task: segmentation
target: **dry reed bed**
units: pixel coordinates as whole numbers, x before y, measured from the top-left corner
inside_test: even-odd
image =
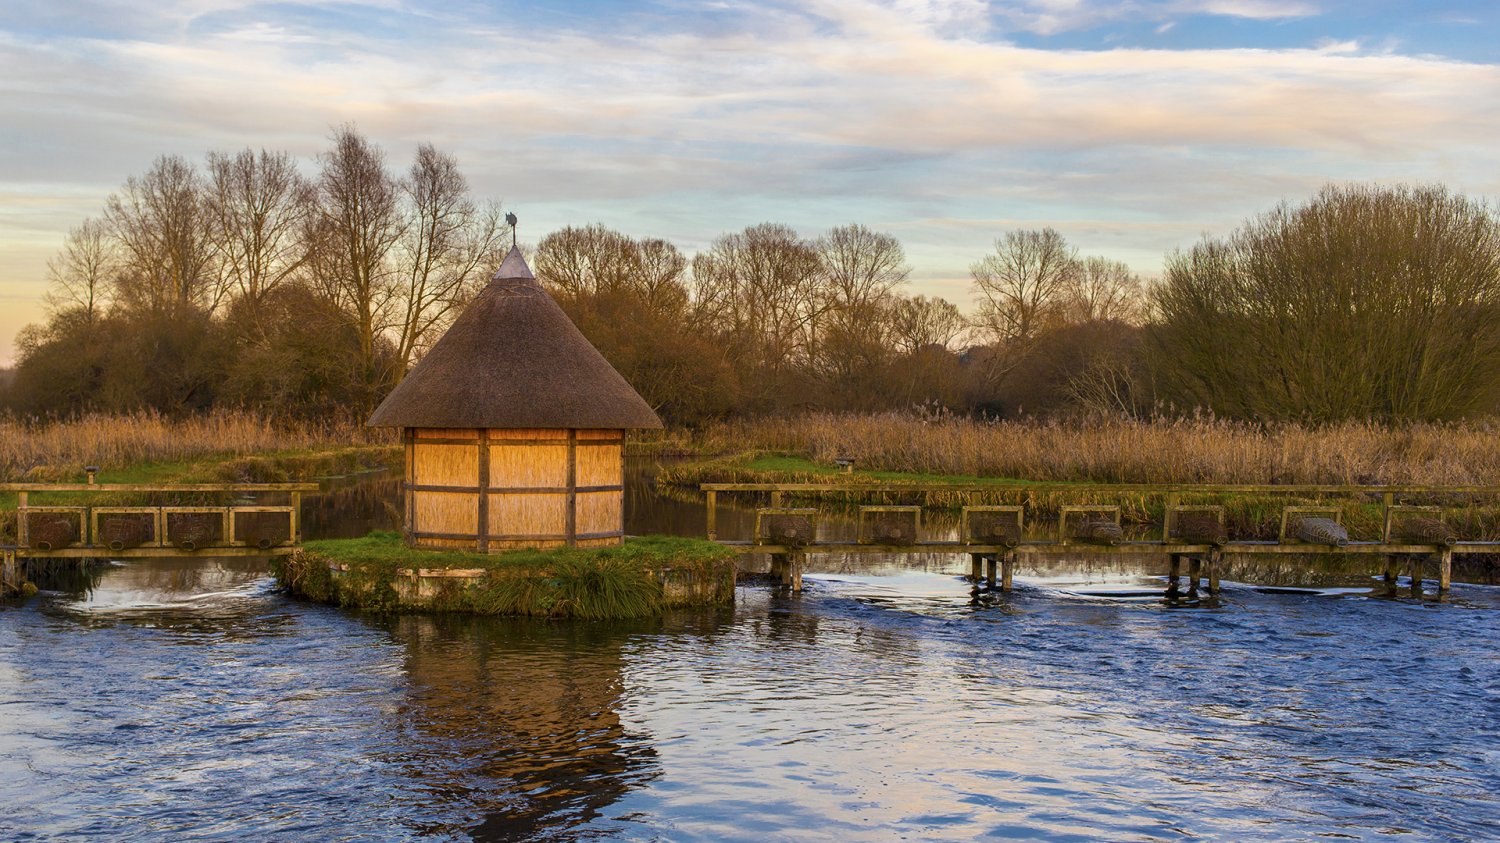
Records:
[[[989,422],[952,418],[932,420],[892,413],[863,415],[817,414],[794,418],[747,420],[720,424],[703,432],[704,446],[730,452],[750,448],[798,454],[828,465],[837,456],[852,456],[861,469],[1051,481],[1082,481],[1131,483],[1500,485],[1500,430],[1493,421],[1389,427],[1371,423],[1348,423],[1318,427],[1283,425],[1263,427],[1212,419],[1143,422],[1115,420],[1088,423]]]
[[[33,422],[0,418],[0,479],[46,481],[78,479],[84,465],[97,465],[106,470],[125,468],[136,464],[188,461],[214,456],[241,456],[261,453],[383,443],[388,439],[385,431],[368,432],[354,421],[341,419],[322,423],[279,422],[258,414],[241,411],[224,411],[175,419],[149,412],[120,415],[93,415],[72,420]]]

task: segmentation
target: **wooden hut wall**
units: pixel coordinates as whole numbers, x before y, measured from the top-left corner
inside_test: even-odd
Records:
[[[418,429],[407,434],[408,530],[417,545],[432,547],[465,547],[491,551],[522,547],[603,546],[620,544],[623,534],[623,430],[436,430]]]
[[[576,455],[576,533],[578,546],[605,546],[619,544],[623,536],[623,432],[611,430],[581,430],[577,432]]]
[[[411,431],[407,441],[408,459],[407,525],[416,542],[424,546],[458,548],[475,546],[479,530],[476,501],[478,489],[479,454],[479,430],[421,430]]]

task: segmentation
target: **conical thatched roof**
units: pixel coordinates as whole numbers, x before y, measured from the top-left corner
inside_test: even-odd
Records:
[[[428,428],[548,428],[653,429],[663,427],[659,417],[590,343],[538,283],[518,250],[513,247],[492,279],[443,336],[380,405],[368,421],[370,426]]]

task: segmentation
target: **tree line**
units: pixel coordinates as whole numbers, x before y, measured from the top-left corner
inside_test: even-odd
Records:
[[[807,238],[785,224],[765,223],[723,235],[693,256],[662,239],[637,239],[597,224],[554,230],[525,251],[538,278],[585,334],[667,420],[687,424],[739,414],[918,408],[1005,417],[1104,414],[1137,418],[1200,411],[1250,420],[1451,419],[1495,411],[1500,392],[1500,223],[1489,206],[1438,187],[1328,187],[1301,205],[1285,203],[1231,232],[1168,255],[1162,277],[1145,282],[1120,261],[1082,254],[1053,228],[1004,232],[970,267],[974,308],[967,314],[952,302],[909,292],[910,267],[899,239],[854,223]],[[452,157],[424,144],[404,172],[392,172],[383,151],[351,127],[342,127],[307,177],[287,153],[210,154],[202,166],[165,156],[109,199],[99,217],[78,225],[51,263],[48,318],[22,332],[5,402],[23,415],[152,409],[178,414],[222,406],[250,406],[285,415],[365,414],[400,379],[489,277],[505,248],[499,203],[477,200]]]
[[[312,177],[286,152],[210,153],[201,167],[177,156],[161,156],[144,175],[130,177],[106,202],[100,215],[73,228],[49,266],[48,320],[26,328],[17,338],[18,361],[6,400],[19,413],[46,414],[153,409],[176,414],[225,405],[255,405],[294,415],[365,410],[395,385],[477,287],[500,256],[500,206],[475,200],[453,156],[422,144],[405,172],[392,172],[381,149],[348,126],[336,130]]]

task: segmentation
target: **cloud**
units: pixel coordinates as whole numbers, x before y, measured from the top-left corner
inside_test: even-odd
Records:
[[[1500,99],[1500,67],[1378,50],[1346,42],[1292,49],[1056,51],[997,40],[1012,13],[1049,14],[1065,25],[1117,14],[1281,16],[1315,13],[1308,3],[1205,0],[1118,3],[1042,0],[990,5],[964,0],[822,0],[796,5],[727,0],[715,11],[619,18],[444,17],[387,3],[361,7],[177,1],[167,24],[152,18],[144,4],[112,34],[84,31],[40,36],[0,26],[0,194],[52,195],[76,214],[0,214],[1,273],[40,292],[38,267],[70,226],[96,209],[107,193],[158,155],[255,146],[289,150],[309,162],[326,146],[329,127],[349,120],[388,148],[398,168],[421,140],[455,153],[478,191],[520,207],[529,232],[593,220],[695,246],[726,230],[774,218],[811,232],[852,220],[886,227],[904,237],[922,278],[958,279],[1006,221],[1051,223],[1089,249],[1122,256],[1148,274],[1163,251],[1332,179],[1443,180],[1470,192],[1500,192],[1500,115],[1485,105]]]
[[[995,4],[994,13],[1005,21],[1010,29],[1044,35],[1052,35],[1114,23],[1140,21],[1159,21],[1179,16],[1204,15],[1255,20],[1279,20],[1308,17],[1320,14],[1319,6],[1299,0],[1123,0],[1002,0]]]

